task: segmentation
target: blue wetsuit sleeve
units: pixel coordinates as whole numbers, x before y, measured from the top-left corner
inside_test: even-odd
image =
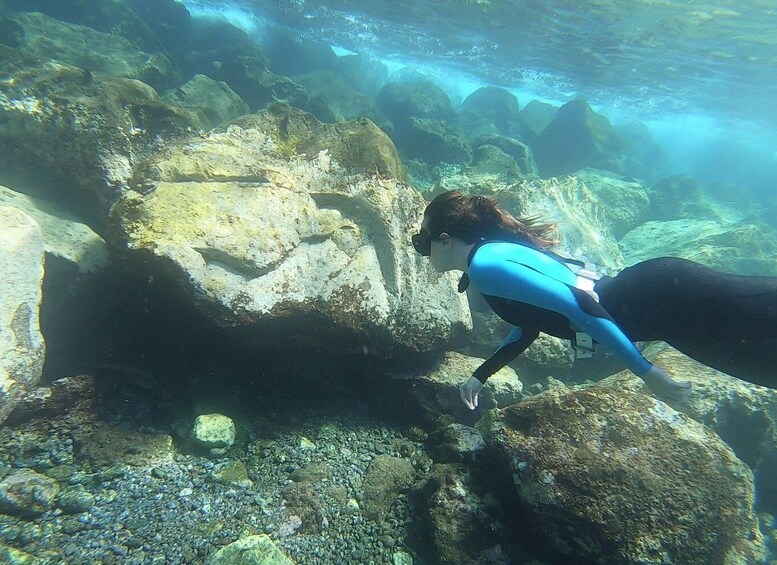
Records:
[[[639,376],[646,374],[652,366],[641,354],[600,305],[592,299],[584,311],[573,290],[576,277],[568,268],[539,251],[512,244],[494,243],[481,246],[472,257],[468,273],[471,281],[485,296],[494,296],[527,304],[553,311],[566,317],[578,331],[585,332],[616,355],[627,368]]]
[[[477,369],[472,375],[484,384],[488,378],[509,363],[529,347],[534,340],[538,337],[540,331],[533,329],[515,327],[503,342],[498,350]]]

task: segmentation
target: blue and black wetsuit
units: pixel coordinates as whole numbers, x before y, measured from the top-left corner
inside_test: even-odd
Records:
[[[493,356],[473,374],[481,383],[525,350],[542,332],[564,339],[574,339],[576,331],[584,332],[618,356],[627,368],[643,377],[652,367],[631,341],[663,340],[701,362],[749,381],[777,383],[774,369],[777,364],[777,279],[762,277],[745,277],[723,274],[684,259],[664,258],[645,262],[626,269],[616,277],[604,277],[594,287],[600,301],[576,287],[577,276],[563,260],[553,254],[520,243],[504,242],[485,242],[475,246],[469,256],[468,277],[496,314],[516,327]],[[745,327],[754,321],[756,327]]]

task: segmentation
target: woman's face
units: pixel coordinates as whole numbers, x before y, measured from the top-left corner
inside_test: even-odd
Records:
[[[454,269],[451,265],[451,243],[450,238],[445,233],[443,238],[436,237],[431,240],[431,251],[429,257],[430,262],[436,272],[444,272]],[[425,217],[421,227],[428,230],[428,222]]]

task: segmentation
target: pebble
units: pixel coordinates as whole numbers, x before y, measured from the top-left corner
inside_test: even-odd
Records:
[[[410,519],[406,504],[397,502],[380,526],[363,518],[359,504],[363,477],[369,463],[379,454],[393,453],[396,442],[412,442],[420,452],[422,445],[346,406],[334,411],[330,405],[317,410],[315,406],[294,411],[299,416],[293,421],[282,410],[267,417],[276,424],[270,437],[265,427],[252,429],[250,421],[235,421],[251,440],[244,449],[233,450],[214,463],[204,452],[179,451],[171,461],[146,467],[127,467],[118,462],[105,469],[90,468],[72,458],[73,444],[62,440],[52,441],[45,452],[49,461],[62,462],[44,469],[64,487],[56,501],[56,508],[43,512],[34,524],[0,512],[0,540],[34,556],[56,556],[51,561],[79,565],[98,563],[156,564],[179,563],[202,563],[220,548],[246,535],[265,532],[283,552],[299,563],[337,564],[345,562],[385,565],[397,563],[398,548],[403,546]],[[284,492],[294,472],[297,477],[310,482],[317,497],[315,524],[305,523],[302,517],[285,511]],[[243,466],[248,478],[237,482],[213,479],[232,463]],[[0,439],[0,460],[13,461],[16,448]],[[399,563],[413,563],[400,556]]]

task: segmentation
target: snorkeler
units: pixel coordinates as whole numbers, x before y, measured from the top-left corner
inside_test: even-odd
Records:
[[[538,224],[532,219],[517,219],[498,207],[491,197],[466,197],[456,190],[438,195],[426,208],[421,229],[412,239],[415,251],[428,258],[437,272],[460,270],[464,272],[458,289],[476,297],[479,293],[495,314],[515,327],[495,353],[476,370],[471,378],[459,387],[462,400],[471,410],[478,406],[478,394],[488,378],[519,355],[543,332],[573,342],[580,357],[590,356],[595,341],[610,350],[658,396],[675,402],[688,398],[691,383],[674,381],[660,368],[645,359],[632,341],[662,340],[696,360],[744,380],[767,386],[777,385],[777,278],[740,276],[722,273],[681,258],[662,258],[646,261],[625,269],[615,277],[598,278],[582,264],[551,253],[553,225]]]

